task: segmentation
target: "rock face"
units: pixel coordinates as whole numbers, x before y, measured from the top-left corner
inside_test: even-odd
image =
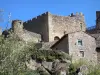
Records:
[[[31,60],[28,62],[26,62],[27,67],[33,70],[37,70],[38,67],[41,67],[41,64],[36,62],[35,60]]]
[[[88,74],[88,67],[86,65],[82,65],[80,68],[80,72],[83,74]]]
[[[50,75],[52,74],[56,75],[60,75],[58,74],[62,75],[64,72],[64,75],[66,75],[67,70],[68,72],[68,66],[72,63],[67,62],[69,63],[65,62],[62,62],[58,60],[58,59],[52,62],[44,61],[40,63],[36,61],[31,59],[29,62],[26,62],[27,67],[30,69],[34,70],[38,70],[39,71],[40,70],[41,72],[41,70],[46,73]]]
[[[34,70],[38,70],[40,74],[45,75],[59,75],[59,74],[63,75],[64,72],[64,75],[66,71],[67,73],[70,63],[71,65],[71,60],[70,56],[66,53],[62,51],[57,50],[59,51],[51,50],[34,50],[31,56],[32,59],[28,61],[30,62],[26,62],[27,67],[30,69]]]
[[[41,63],[42,65],[43,66],[49,70],[52,70],[52,66],[53,62],[47,62],[45,61]]]

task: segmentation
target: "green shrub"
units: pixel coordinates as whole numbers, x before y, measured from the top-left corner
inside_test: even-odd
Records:
[[[91,65],[87,68],[89,68],[89,71],[87,75],[100,75],[100,65],[93,66]]]
[[[65,59],[70,60],[70,56],[66,53],[61,51],[47,50],[34,50],[32,53],[32,58],[38,60],[36,59],[40,59],[40,61],[44,61],[45,60],[50,61],[54,61],[56,59]]]
[[[68,61],[70,57],[68,56],[69,55],[61,51],[44,50],[37,50],[37,48],[36,48],[34,43],[26,43],[22,41],[17,38],[13,37],[15,38],[11,37],[6,39],[1,36],[0,37],[0,75],[36,75],[36,74],[38,75],[38,72],[34,73],[36,72],[28,70],[27,69],[25,62],[29,60],[30,60],[31,57],[35,59],[36,60],[43,61],[45,60],[50,61],[54,61],[56,59],[60,59],[58,58],[64,59],[68,59]],[[47,74],[43,72],[40,74],[42,74],[46,75]]]
[[[84,60],[81,59],[73,63],[69,66],[69,75],[74,75],[77,69],[84,65],[86,66],[88,71],[86,73],[82,72],[83,74],[84,75],[100,75],[100,65],[96,65],[94,66],[93,64],[89,64],[89,62],[87,62]]]
[[[17,39],[15,39],[12,37],[6,39],[1,36],[0,37],[0,74],[3,75],[19,75],[20,71],[21,73],[26,71],[27,71],[27,70],[26,66],[25,61],[29,60],[31,55],[33,55],[31,53],[33,52],[34,48],[34,44],[30,43],[31,44],[26,44],[26,43]]]
[[[46,57],[47,61],[54,61],[55,60],[55,56],[51,56],[49,55]]]

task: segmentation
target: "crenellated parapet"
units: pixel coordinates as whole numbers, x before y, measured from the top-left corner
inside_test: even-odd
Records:
[[[43,18],[43,17],[48,16],[48,14],[50,14],[49,12],[46,12],[42,14],[35,17],[29,20],[25,21],[24,24],[28,24],[28,23],[31,23],[35,21],[38,21],[39,19]],[[84,17],[84,14],[81,12],[80,13],[76,12],[76,14],[72,13],[69,15],[70,17],[75,17],[78,16],[78,17]],[[66,17],[66,16],[62,16],[62,17]],[[59,15],[56,15],[56,16],[59,16]],[[52,15],[52,14],[51,14]]]
[[[79,16],[84,16],[84,15],[81,11],[80,13],[76,12],[76,14],[72,13],[71,12],[70,17]]]
[[[30,23],[36,21],[37,21],[42,18],[48,15],[49,12],[46,12],[33,18],[24,22],[24,24]]]

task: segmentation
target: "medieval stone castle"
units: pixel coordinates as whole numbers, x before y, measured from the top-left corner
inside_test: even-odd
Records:
[[[72,56],[72,60],[74,61],[76,60],[83,59],[90,62],[95,63],[100,63],[100,34],[99,36],[100,28],[100,11],[97,11],[96,14],[96,25],[97,26],[86,29],[86,26],[84,18],[84,14],[80,13],[76,13],[76,14],[71,13],[71,15],[67,16],[62,16],[54,15],[48,12],[41,14],[41,15],[34,18],[25,22],[23,22],[20,20],[13,20],[12,23],[12,29],[14,34],[18,36],[21,40],[28,42],[34,42],[38,44],[40,44],[39,49],[52,50],[61,50],[68,53],[68,54]]]

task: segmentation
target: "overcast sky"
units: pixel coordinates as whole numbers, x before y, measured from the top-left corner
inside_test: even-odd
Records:
[[[0,23],[0,28],[1,26],[4,30],[7,24],[9,11],[10,13],[11,11],[11,20],[18,19],[25,21],[41,14],[47,11],[51,12],[52,14],[56,14],[66,16],[70,14],[71,13],[82,12],[85,16],[85,20],[88,27],[91,26],[95,25],[96,15],[96,11],[99,10],[100,10],[100,0],[0,0],[0,9],[1,7],[4,11],[4,22],[2,23]],[[10,25],[9,26],[10,28]]]

